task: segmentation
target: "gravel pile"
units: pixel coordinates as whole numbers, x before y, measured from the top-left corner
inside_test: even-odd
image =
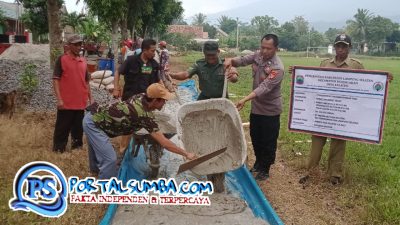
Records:
[[[5,59],[18,61],[25,60],[32,60],[45,62],[49,62],[49,56],[50,58],[49,52],[50,52],[48,44],[42,44],[38,45],[34,44],[26,44],[14,43],[8,48],[0,55],[0,59]]]
[[[0,92],[8,92],[20,88],[19,77],[22,73],[26,64],[31,63],[35,64],[37,66],[36,73],[38,76],[39,83],[38,88],[34,93],[30,101],[23,107],[31,111],[48,111],[46,110],[54,111],[56,108],[56,100],[54,96],[52,82],[52,71],[48,63],[43,61],[33,60],[22,60],[16,61],[5,59],[0,59]],[[92,94],[95,100],[100,103],[110,101],[111,97],[106,90],[98,90],[98,89],[92,88]],[[18,99],[17,100],[20,104],[21,100],[20,102]]]

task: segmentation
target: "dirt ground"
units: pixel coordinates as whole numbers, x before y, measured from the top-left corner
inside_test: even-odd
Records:
[[[325,224],[329,225],[338,224],[361,224],[358,215],[360,215],[360,208],[350,208],[341,204],[341,189],[343,186],[332,186],[323,175],[324,171],[318,171],[320,175],[315,175],[309,182],[304,185],[299,183],[299,178],[301,178],[305,171],[299,169],[291,163],[284,160],[278,148],[277,155],[275,164],[271,167],[270,178],[266,181],[258,183],[270,203],[285,224],[316,224],[321,225]],[[247,143],[248,145],[248,165],[249,169],[254,164],[255,158],[248,129],[245,129]]]

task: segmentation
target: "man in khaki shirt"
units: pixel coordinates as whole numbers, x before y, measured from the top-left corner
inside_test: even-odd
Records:
[[[351,39],[347,34],[342,34],[337,36],[334,43],[334,47],[336,52],[336,56],[331,59],[327,59],[322,61],[320,67],[340,68],[359,69],[365,69],[361,62],[355,59],[349,57],[349,53],[351,48]],[[330,149],[328,159],[328,169],[327,173],[330,178],[330,182],[334,185],[338,184],[342,182],[342,168],[344,160],[345,154],[346,141],[341,139],[331,138]],[[326,142],[327,137],[322,136],[312,135],[312,141],[311,150],[307,167],[308,171],[318,168],[319,162],[321,158],[323,148]],[[303,183],[307,181],[310,175],[306,175],[300,179],[300,183]]]
[[[341,34],[336,37],[334,45],[336,53],[336,56],[330,59],[323,60],[320,65],[320,67],[340,68],[359,69],[364,69],[364,67],[361,63],[361,62],[353,58],[349,58],[349,54],[351,47],[351,39],[348,35],[344,34]]]
[[[320,67],[337,68],[341,68],[358,69],[362,70],[364,67],[361,62],[355,59],[349,57],[349,53],[351,48],[351,38],[345,34],[341,34],[336,37],[334,44],[336,56],[330,59],[323,60],[320,65]],[[329,177],[331,183],[334,185],[340,184],[342,181],[342,169],[344,161],[345,155],[346,141],[341,139],[331,138],[330,150],[328,157],[328,169],[327,173]],[[308,170],[307,175],[303,176],[299,181],[301,183],[305,183],[310,177],[309,173],[318,167],[321,157],[323,148],[326,143],[327,137],[322,136],[312,135],[312,141],[311,150],[307,167]],[[388,79],[390,83],[393,79],[393,75],[389,72]],[[292,73],[292,67],[289,67],[289,73]]]
[[[321,62],[320,67],[343,68],[356,69],[365,69],[361,62],[355,59],[349,57],[349,53],[351,48],[351,38],[345,34],[341,34],[336,37],[334,46],[336,52],[336,56],[331,59],[327,59]],[[329,151],[328,162],[328,174],[330,182],[334,185],[338,184],[342,182],[342,169],[344,160],[346,145],[346,141],[341,139],[331,138],[331,143]],[[322,136],[312,135],[311,140],[312,140],[310,157],[308,162],[307,169],[312,170],[313,168],[317,168],[321,159],[322,150],[326,142],[327,138]]]

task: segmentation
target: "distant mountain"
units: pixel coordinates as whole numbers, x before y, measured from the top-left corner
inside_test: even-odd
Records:
[[[330,28],[344,28],[346,25],[346,21],[344,20],[342,21],[330,22],[322,21],[310,22],[310,26],[314,28],[316,30],[320,32],[324,32]]]
[[[240,7],[229,10],[207,15],[208,21],[212,24],[218,24],[218,19],[222,14],[236,19],[238,17],[241,22],[250,22],[254,16],[258,16],[267,15],[275,17],[279,22],[281,24],[292,19],[296,16],[304,16],[316,30],[323,32],[327,30],[330,27],[341,28],[345,26],[348,19],[352,19],[358,8],[368,9],[371,13],[392,19],[395,22],[400,23],[400,11],[397,9],[400,8],[400,4],[399,0],[382,0],[378,1],[372,0],[367,0],[363,1],[355,0],[352,1],[346,0],[324,1],[318,0],[299,1],[291,0],[269,1],[261,0]]]

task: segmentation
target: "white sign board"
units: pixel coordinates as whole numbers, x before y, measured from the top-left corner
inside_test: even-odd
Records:
[[[381,143],[386,103],[387,88],[388,82],[387,78],[388,74],[387,72],[314,67],[296,67],[293,68],[291,98],[289,117],[289,131],[302,132],[341,139],[352,140],[371,143]]]

